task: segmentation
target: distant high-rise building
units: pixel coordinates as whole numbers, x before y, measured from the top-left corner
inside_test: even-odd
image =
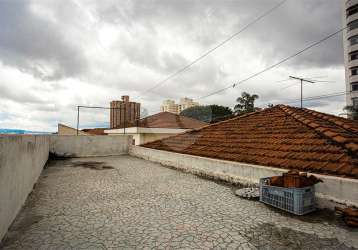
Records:
[[[122,96],[120,101],[112,101],[110,104],[110,128],[120,128],[132,126],[135,126],[136,122],[140,119],[140,103],[132,102],[129,101],[129,96]]]
[[[184,110],[191,107],[199,106],[199,103],[198,102],[194,102],[193,99],[192,99],[185,97],[180,99],[179,108],[179,113]]]
[[[358,0],[342,0],[343,8],[343,25],[348,27],[343,32],[344,57],[345,64],[345,68],[346,90],[347,91],[346,98],[346,102],[348,106],[358,106]]]
[[[179,112],[179,106],[180,105],[176,104],[174,100],[165,100],[164,102],[163,100],[162,106],[160,108],[161,112],[168,112],[176,114],[180,113]]]
[[[176,114],[180,114],[181,112],[182,111],[188,108],[196,106],[200,106],[198,102],[194,102],[193,99],[188,98],[184,97],[185,98],[181,98],[179,104],[176,104],[174,100],[167,100],[163,101],[161,108],[160,108],[162,112],[168,112]]]

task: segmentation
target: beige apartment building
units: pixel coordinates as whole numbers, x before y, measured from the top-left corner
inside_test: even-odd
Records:
[[[346,81],[346,99],[347,105],[352,106],[358,106],[358,0],[342,0],[343,8],[342,7],[343,15],[342,14],[343,22],[343,26],[348,28],[343,31],[343,37],[345,69],[346,73],[345,75]]]
[[[188,98],[186,97],[182,98],[180,98],[180,100],[178,104],[173,100],[167,100],[163,101],[162,105],[160,108],[161,112],[168,112],[176,114],[179,114],[184,110],[191,107],[198,106],[199,106],[199,104],[198,102],[194,102],[193,99]]]

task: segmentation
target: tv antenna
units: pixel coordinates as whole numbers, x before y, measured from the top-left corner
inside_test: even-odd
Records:
[[[292,79],[299,80],[300,82],[300,101],[301,105],[300,106],[302,110],[303,107],[303,83],[306,82],[311,83],[315,83],[315,81],[309,79],[299,78],[301,77],[288,76]]]

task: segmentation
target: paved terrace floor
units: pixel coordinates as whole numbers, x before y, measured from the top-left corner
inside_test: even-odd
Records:
[[[92,158],[75,159],[60,161],[52,161],[43,172],[37,185],[9,232],[9,236],[4,245],[4,249],[165,249],[183,248],[188,249],[348,249],[358,246],[358,231],[347,228],[331,215],[323,211],[311,215],[298,218],[268,207],[258,202],[243,200],[235,196],[231,187],[220,184],[164,167],[158,164],[127,156],[120,157]]]

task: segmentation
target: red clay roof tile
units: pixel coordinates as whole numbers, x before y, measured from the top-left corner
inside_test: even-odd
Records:
[[[175,114],[168,112],[161,112],[156,114],[155,114],[139,120],[137,125],[138,127],[155,128],[162,128],[185,129],[190,129],[199,128],[207,125],[209,124],[198,120],[183,116]]]
[[[143,145],[144,147],[213,158],[269,166],[313,172],[354,178],[358,178],[358,122],[306,109],[302,109],[282,105],[213,124],[181,134]]]

